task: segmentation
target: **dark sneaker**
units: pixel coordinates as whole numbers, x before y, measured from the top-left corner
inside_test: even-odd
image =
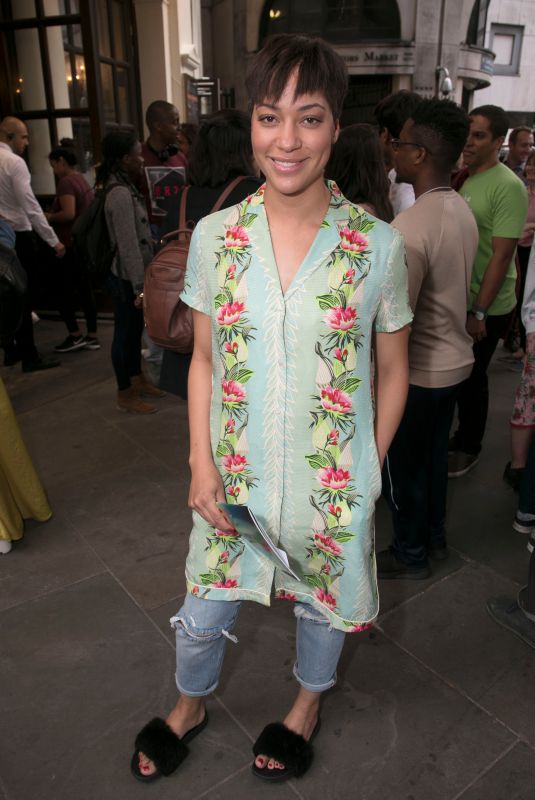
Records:
[[[459,450],[457,439],[455,434],[451,436],[448,442],[448,454],[456,452]]]
[[[515,492],[519,492],[523,473],[523,468],[512,468],[511,463],[512,462],[508,462],[505,467],[503,475],[503,479],[505,483],[511,487]]]
[[[91,350],[96,350],[101,349],[101,345],[98,338],[86,335],[83,339],[84,339],[84,349]]]
[[[77,337],[70,335],[60,344],[54,347],[54,351],[61,353],[66,353],[85,348],[85,341],[83,336]]]
[[[436,547],[431,546],[428,550],[428,554],[431,559],[435,561],[443,561],[448,559],[449,555],[449,551],[447,546],[440,547]]]
[[[27,362],[23,362],[22,367],[22,371],[26,373],[31,372],[41,371],[60,366],[60,361],[56,360],[57,359],[43,358],[39,357],[33,361]]]
[[[448,455],[448,478],[455,478],[463,476],[469,472],[479,462],[479,455],[470,454],[459,450]]]
[[[376,553],[377,574],[379,579],[408,579],[419,580],[428,578],[431,574],[431,570],[427,564],[420,566],[416,566],[408,565],[398,560],[394,553],[392,548],[387,549]]]
[[[520,638],[527,644],[535,648],[535,616],[526,611],[525,604],[525,589],[519,591],[518,600],[508,597],[502,596],[491,598],[487,601],[487,611],[494,621]]]
[[[523,520],[519,517],[519,513],[517,511],[513,524],[513,529],[522,534],[530,535],[535,532],[535,519],[531,520]]]

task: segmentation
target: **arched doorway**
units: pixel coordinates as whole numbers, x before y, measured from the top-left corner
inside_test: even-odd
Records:
[[[303,33],[320,36],[335,46],[346,47],[353,44],[397,43],[401,39],[401,23],[397,0],[269,0],[264,5],[260,19],[259,38],[259,48],[269,35],[280,33]],[[387,74],[350,75],[349,88],[341,120],[343,125],[359,122],[373,122],[373,108],[380,99],[392,91],[392,76]]]

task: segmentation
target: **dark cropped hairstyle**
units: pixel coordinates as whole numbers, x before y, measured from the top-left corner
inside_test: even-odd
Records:
[[[321,39],[302,35],[280,34],[269,38],[253,60],[245,82],[251,112],[253,107],[267,101],[277,102],[283,93],[292,74],[297,71],[296,98],[305,94],[324,94],[336,122],[340,119],[348,84],[348,75],[344,61],[331,46]]]
[[[357,204],[366,203],[374,207],[376,216],[387,222],[391,222],[393,218],[393,211],[389,198],[389,182],[384,167],[382,151],[376,129],[371,125],[362,123],[351,125],[341,130],[339,137],[332,149],[330,159],[325,170],[325,177],[335,181],[342,192],[350,201]]]
[[[120,171],[121,161],[125,156],[129,155],[135,146],[139,139],[138,135],[132,131],[120,131],[116,130],[108,133],[102,140],[102,160],[96,170],[96,185],[100,186],[105,184],[114,172]]]
[[[145,118],[146,124],[149,130],[153,130],[155,126],[159,121],[177,111],[176,108],[173,104],[163,100],[158,100],[152,102],[148,107],[146,111]]]
[[[386,129],[393,138],[399,138],[402,127],[408,118],[412,117],[414,111],[423,98],[418,93],[406,90],[400,90],[385,97],[377,104],[374,110],[374,116],[380,129]]]
[[[423,145],[429,154],[442,168],[452,170],[462,151],[467,139],[469,131],[469,120],[465,111],[454,102],[446,99],[433,98],[420,101],[411,117],[413,124],[411,132],[411,139]]]
[[[59,145],[51,150],[47,158],[52,161],[58,161],[61,157],[70,167],[75,167],[78,163],[78,159],[74,150],[74,139],[62,138]]]
[[[476,116],[481,116],[486,118],[489,122],[492,138],[495,139],[506,136],[509,128],[509,118],[503,108],[488,104],[472,109],[469,113],[469,118]]]
[[[233,109],[227,109],[216,112],[201,123],[197,135],[189,152],[187,172],[188,182],[193,185],[214,187],[238,176],[250,176],[254,174],[253,157],[251,142],[251,125],[249,116],[245,112]]]

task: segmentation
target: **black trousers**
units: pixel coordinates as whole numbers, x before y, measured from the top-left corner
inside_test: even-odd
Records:
[[[112,295],[114,304],[114,331],[111,352],[112,362],[119,390],[127,390],[131,384],[130,377],[141,374],[141,340],[143,329],[143,311],[134,305],[135,296],[131,283],[113,276],[108,277],[107,287]]]
[[[470,377],[461,386],[458,399],[458,408],[459,426],[455,436],[455,447],[459,450],[476,456],[480,452],[487,422],[489,397],[487,370],[498,343],[505,331],[510,315],[505,315],[489,316],[486,321],[487,336],[479,342],[474,343],[473,350],[475,360]]]
[[[20,262],[27,274],[28,282],[28,289],[25,300],[20,326],[12,339],[5,342],[4,349],[7,356],[17,356],[21,358],[23,364],[35,361],[38,355],[34,340],[33,324],[31,315],[37,256],[34,235],[31,231],[16,232],[15,249]]]
[[[446,544],[445,524],[448,472],[448,438],[460,385],[440,388],[427,388],[410,385],[405,413],[389,450],[383,471],[383,493],[391,511],[394,535],[393,546],[396,557],[404,563],[415,566],[424,566],[427,562],[427,552],[429,547],[443,548]]]
[[[523,472],[520,488],[518,510],[526,514],[535,515],[535,439],[531,444],[526,465]],[[527,607],[529,612],[535,614],[535,549],[531,555],[528,571]]]
[[[68,246],[64,258],[54,260],[50,267],[55,298],[58,310],[70,333],[77,331],[79,326],[76,320],[76,310],[79,303],[84,315],[88,333],[96,333],[97,327],[97,310],[89,275],[83,262],[77,258],[73,246]]]

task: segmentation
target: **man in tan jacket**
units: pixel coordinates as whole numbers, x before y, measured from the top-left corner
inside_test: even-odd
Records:
[[[460,385],[470,374],[473,362],[472,339],[465,329],[471,272],[478,242],[477,225],[468,205],[450,186],[450,176],[468,135],[469,125],[465,112],[452,101],[434,99],[421,102],[404,125],[399,138],[391,140],[399,179],[414,186],[416,204],[397,215],[392,224],[404,235],[408,263],[409,297],[414,316],[409,346],[410,385],[406,411],[390,449],[383,476],[384,491],[391,508],[394,531],[393,546],[377,554],[378,578],[424,579],[430,575],[428,556],[438,559],[447,558],[445,523],[449,432]]]

